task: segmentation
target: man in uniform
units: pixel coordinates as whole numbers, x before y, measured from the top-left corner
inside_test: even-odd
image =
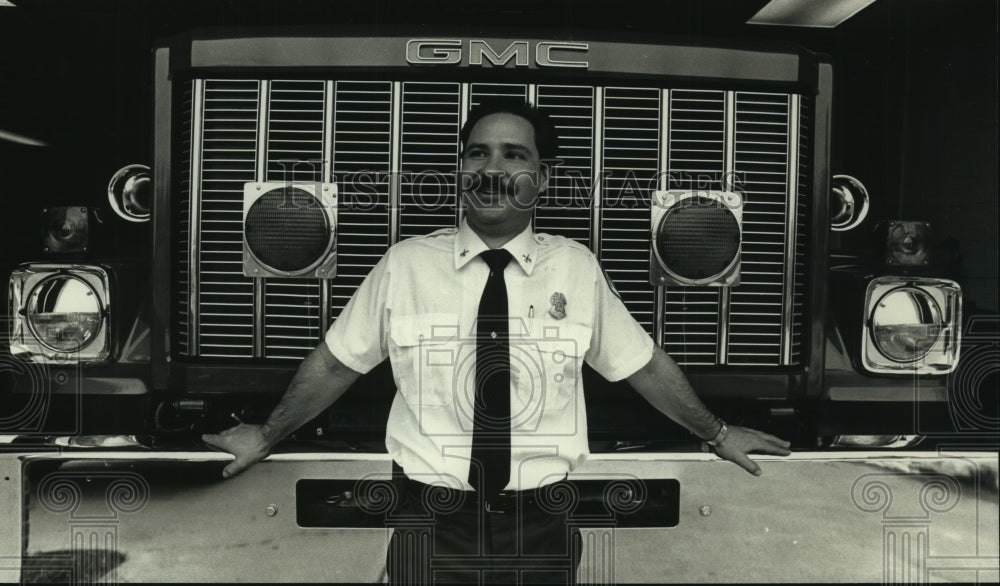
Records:
[[[284,396],[264,425],[241,425],[204,438],[207,443],[237,456],[222,474],[228,478],[265,457],[274,445],[333,403],[360,376],[389,357],[398,389],[387,422],[386,447],[393,460],[397,503],[389,522],[396,528],[386,557],[390,581],[524,582],[574,582],[579,556],[579,531],[567,525],[565,476],[588,457],[586,414],[580,377],[584,360],[609,381],[627,380],[650,404],[710,444],[718,455],[759,476],[760,470],[747,453],[788,454],[788,442],[754,430],[724,424],[705,407],[673,360],[656,345],[628,312],[591,252],[573,240],[531,231],[534,208],[550,177],[543,161],[554,156],[554,131],[545,116],[522,103],[491,101],[474,108],[461,132],[462,187],[465,215],[460,227],[406,240],[392,247],[367,277],[319,345],[303,362]],[[430,520],[417,528],[406,520]]]

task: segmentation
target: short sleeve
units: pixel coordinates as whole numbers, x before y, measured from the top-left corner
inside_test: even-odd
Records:
[[[621,380],[630,376],[646,365],[653,356],[654,342],[647,333],[626,308],[619,295],[595,258],[592,262],[595,273],[594,322],[591,343],[585,357],[586,362],[605,378],[612,382]]]
[[[366,373],[386,359],[388,355],[387,338],[387,299],[391,275],[389,268],[389,254],[387,253],[369,273],[326,333],[325,341],[331,353],[342,363],[356,372]]]

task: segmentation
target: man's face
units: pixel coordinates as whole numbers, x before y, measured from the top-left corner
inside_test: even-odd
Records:
[[[468,221],[474,226],[486,229],[520,231],[530,222],[539,193],[547,187],[548,175],[540,160],[535,141],[534,129],[530,122],[520,116],[502,112],[488,115],[477,122],[471,132],[462,156],[462,185]]]

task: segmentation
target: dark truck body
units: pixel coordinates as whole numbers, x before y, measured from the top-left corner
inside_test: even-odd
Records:
[[[806,443],[844,433],[917,434],[916,402],[941,430],[948,425],[946,375],[872,374],[861,365],[864,285],[874,277],[893,274],[888,267],[863,265],[830,269],[830,127],[833,72],[827,59],[788,43],[706,45],[632,36],[629,42],[448,32],[370,37],[344,30],[318,33],[261,29],[239,34],[202,30],[170,38],[154,50],[153,215],[145,234],[127,244],[133,225],[70,259],[103,264],[114,283],[109,359],[82,367],[49,361],[40,374],[58,402],[115,400],[114,418],[92,412],[78,422],[90,433],[125,433],[156,437],[194,423],[218,426],[236,410],[247,420],[264,417],[307,352],[316,345],[363,277],[393,242],[457,223],[457,132],[469,102],[491,94],[519,95],[537,102],[560,125],[563,163],[553,168],[553,186],[540,203],[535,229],[569,236],[592,248],[638,322],[682,365],[702,397],[729,419],[767,428]],[[243,275],[240,197],[245,181],[335,182],[340,193],[334,278],[252,278]],[[739,286],[653,286],[650,282],[650,198],[656,189],[715,189],[731,181],[745,198]],[[644,405],[624,384],[611,384],[589,371],[585,388],[595,441],[686,441],[690,436]],[[361,380],[343,401],[303,435],[325,427],[323,436],[379,441],[393,388],[387,363]],[[14,395],[25,392],[35,378],[14,377]],[[878,414],[871,426],[857,412]]]

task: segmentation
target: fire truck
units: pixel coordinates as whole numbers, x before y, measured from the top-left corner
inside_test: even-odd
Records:
[[[948,449],[973,468],[995,459],[996,413],[962,392],[975,375],[997,382],[988,358],[963,371],[965,361],[995,347],[997,318],[963,308],[963,280],[934,234],[936,217],[905,215],[907,194],[873,190],[863,174],[834,164],[851,157],[836,151],[838,58],[768,34],[729,41],[658,33],[654,26],[509,26],[540,14],[522,5],[517,15],[482,8],[461,15],[476,25],[363,25],[337,18],[337,26],[181,27],[155,35],[136,69],[148,76],[125,83],[96,79],[112,102],[144,116],[125,137],[149,142],[112,147],[131,159],[62,178],[51,159],[18,152],[12,159],[62,187],[17,191],[22,218],[9,224],[0,419],[6,524],[0,535],[0,575],[16,581],[25,571],[32,537],[47,518],[68,514],[73,544],[117,544],[168,485],[189,503],[170,527],[182,532],[220,522],[259,545],[272,536],[322,535],[337,544],[334,567],[305,579],[378,580],[378,567],[357,562],[358,547],[384,548],[389,465],[383,442],[386,414],[396,390],[388,361],[363,377],[341,400],[282,443],[267,460],[224,486],[218,478],[227,457],[200,443],[200,435],[244,422],[264,422],[305,355],[318,344],[369,271],[395,242],[457,225],[462,218],[458,134],[471,106],[494,96],[511,96],[537,106],[556,124],[559,154],[534,216],[534,231],[565,236],[591,249],[638,324],[679,363],[701,397],[725,420],[790,438],[795,454],[789,459],[761,458],[766,473],[806,477],[831,462],[936,460]],[[630,540],[701,539],[715,502],[726,502],[741,472],[701,450],[700,441],[650,407],[624,383],[610,383],[586,368],[579,391],[587,412],[592,458],[573,474],[580,525],[589,529],[581,579],[639,581],[658,576],[654,559],[630,573],[609,554]],[[847,482],[846,502],[878,512],[876,485]],[[32,563],[80,577],[80,557],[53,556]],[[944,511],[961,483],[931,474],[945,501],[926,505]],[[84,516],[81,503],[103,493],[108,508],[103,517]],[[99,158],[80,140],[70,155],[86,162]]]

